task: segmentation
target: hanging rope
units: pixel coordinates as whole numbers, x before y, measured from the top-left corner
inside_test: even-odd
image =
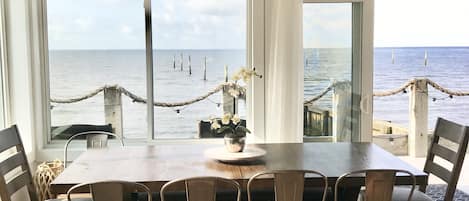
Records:
[[[453,91],[445,88],[440,85],[429,79],[426,79],[427,83],[435,89],[443,93],[447,94],[451,96],[469,96],[469,92]]]
[[[311,98],[304,101],[304,104],[309,104],[318,100],[325,96],[327,93],[331,91],[336,87],[343,85],[350,85],[350,82],[348,81],[340,81],[338,82],[334,82],[332,83],[321,92],[317,95]]]
[[[189,105],[203,100],[216,93],[221,91],[225,88],[230,94],[235,93],[233,96],[237,96],[237,98],[245,99],[246,89],[243,87],[236,83],[231,82],[227,82],[219,85],[205,94],[201,96],[182,102],[176,102],[172,103],[168,102],[154,102],[154,106],[159,107],[179,107]],[[130,98],[133,102],[146,104],[148,100],[135,94],[124,88],[117,85],[106,85],[91,92],[82,96],[68,99],[62,99],[52,98],[50,102],[57,103],[73,103],[81,101],[95,96],[106,89],[111,88],[115,88],[121,93]]]
[[[83,100],[88,99],[95,96],[106,89],[112,86],[105,86],[101,87],[85,95],[84,95],[77,97],[65,99],[55,98],[51,98],[51,102],[56,103],[61,103],[65,104],[79,102]]]
[[[416,83],[416,79],[411,79],[413,80],[410,80],[400,87],[396,89],[382,92],[375,92],[374,91],[373,96],[378,97],[382,97],[394,95],[403,92],[405,92],[408,87]]]

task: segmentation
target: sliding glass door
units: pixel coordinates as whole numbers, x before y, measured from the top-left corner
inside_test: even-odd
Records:
[[[372,49],[363,45],[372,42],[372,34],[365,33],[364,29],[371,25],[364,26],[364,21],[370,21],[364,18],[364,5],[370,1],[363,2],[317,1],[305,1],[303,8],[303,36],[304,58],[304,131],[305,141],[335,141],[339,142],[368,141],[371,125],[369,120],[371,104],[367,97],[372,93],[368,86],[372,86],[371,78],[372,67],[367,60],[372,59],[367,55],[372,55]]]

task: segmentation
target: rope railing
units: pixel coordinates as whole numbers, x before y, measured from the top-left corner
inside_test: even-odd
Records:
[[[235,98],[244,98],[246,93],[246,89],[242,86],[238,85],[237,83],[231,82],[228,82],[220,84],[205,94],[189,100],[181,102],[154,102],[154,106],[159,107],[179,107],[189,105],[206,99],[216,93],[222,91],[226,86],[228,89],[228,91],[233,90],[237,91],[238,97]],[[95,96],[101,92],[109,88],[115,88],[124,95],[130,98],[133,102],[146,104],[148,100],[131,92],[125,88],[117,85],[106,85],[95,90],[84,95],[72,98],[64,99],[66,98],[51,98],[51,102],[56,103],[60,103],[65,104],[74,103],[88,99]]]
[[[246,93],[246,89],[236,83],[232,82],[226,82],[220,84],[205,94],[186,101],[178,102],[159,102],[155,101],[153,106],[160,107],[179,107],[188,105],[196,103],[206,99],[216,93],[220,92],[226,87],[228,87],[228,91],[232,90],[237,91],[237,94],[239,94],[239,98],[244,98]],[[112,88],[114,87],[126,96],[130,98],[133,102],[146,104],[148,100],[135,94],[123,87],[116,85],[106,85],[84,95],[76,97],[70,98],[51,98],[51,102],[54,103],[66,104],[79,102],[90,98],[95,96],[108,88]],[[408,81],[401,86],[395,89],[385,91],[375,92],[374,91],[373,96],[378,97],[383,97],[395,95],[399,93],[406,92],[407,88],[413,85],[417,82],[417,79],[413,79]],[[329,92],[335,88],[347,84],[351,83],[348,81],[338,81],[332,83],[317,95],[308,99],[304,101],[304,104],[310,104],[317,101],[325,96]],[[459,91],[454,91],[446,88],[431,80],[427,78],[423,78],[427,84],[431,86],[435,89],[450,96],[469,96],[469,92]]]
[[[437,83],[427,78],[420,78],[420,80],[424,79],[426,83],[431,86],[435,89],[450,96],[469,96],[469,92],[455,91],[445,88]],[[406,90],[409,86],[414,85],[417,81],[419,79],[412,79],[407,82],[400,87],[395,89],[381,92],[375,92],[374,91],[373,96],[378,97],[382,97],[394,95],[402,92],[406,92]]]
[[[323,97],[329,92],[331,91],[336,87],[347,84],[351,84],[350,83],[349,81],[337,81],[339,82],[334,82],[332,83],[317,95],[304,101],[305,106],[307,104],[309,104],[315,102]]]

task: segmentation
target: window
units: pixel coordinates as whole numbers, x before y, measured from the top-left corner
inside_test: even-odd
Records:
[[[85,129],[96,129],[98,124],[102,128],[111,123],[115,133],[122,133],[119,123],[122,123],[124,138],[146,138],[146,110],[144,104],[133,103],[130,99],[124,96],[116,98],[111,91],[109,97],[105,97],[106,92],[101,92],[84,100],[76,101],[70,100],[76,97],[82,97],[102,87],[117,85],[145,98],[145,38],[143,0],[132,1],[88,0],[77,1],[69,0],[47,0],[48,43],[49,61],[49,82],[51,102],[51,139],[63,139],[69,137],[68,134]],[[106,114],[107,110],[117,112],[122,107],[122,120],[118,114],[113,116]],[[74,103],[62,103],[56,100],[61,100]],[[106,105],[104,104],[109,100],[114,101]]]
[[[77,131],[93,129],[110,129],[128,139],[154,139],[199,138],[202,131],[207,131],[207,127],[199,126],[201,122],[220,116],[225,112],[235,110],[242,119],[246,119],[246,102],[241,99],[223,99],[223,93],[216,93],[203,100],[192,102],[196,98],[206,94],[229,79],[242,66],[246,66],[247,22],[247,0],[208,1],[204,0],[177,1],[151,0],[151,9],[153,48],[153,85],[148,84],[146,57],[146,49],[144,0],[87,0],[83,1],[61,0],[47,0],[48,62],[48,72],[50,95],[51,140],[68,138],[71,134]],[[156,104],[152,112],[148,110],[147,105],[138,100],[147,100],[147,89],[153,89],[154,101],[171,105],[175,103],[190,102],[182,105],[166,107]],[[148,131],[147,117],[154,117],[154,135]]]
[[[372,1],[359,1],[351,3],[347,1],[342,2],[338,1],[331,2],[326,0],[304,0],[303,9],[304,77],[304,131],[305,141],[327,140],[340,141],[370,141],[367,130],[371,130],[370,110],[371,104],[370,98],[372,93],[370,88],[372,79],[372,66],[371,62],[372,49],[369,43],[372,37],[372,23],[366,23],[372,21]]]
[[[225,82],[225,74],[231,81],[231,75],[237,71],[239,67],[246,66],[246,21],[247,0],[225,0],[221,1],[211,0],[177,0],[173,1],[155,0],[152,3],[153,44],[154,52],[154,92],[156,101],[165,103],[188,102],[198,97],[206,94],[221,84]],[[245,101],[238,99],[231,99],[223,104],[222,93],[217,93],[199,102],[173,107],[155,107],[155,125],[156,138],[191,138],[206,137],[201,132],[206,132],[207,128],[197,126],[202,121],[207,121],[212,117],[219,117],[225,112],[234,112],[225,108],[225,104],[233,106],[235,100],[236,111],[245,120]]]

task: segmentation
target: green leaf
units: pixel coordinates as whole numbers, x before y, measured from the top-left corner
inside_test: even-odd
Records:
[[[220,133],[218,134],[223,133],[228,129],[230,128],[227,126],[222,126],[221,128],[217,129],[217,133]]]
[[[238,126],[237,129],[237,131],[241,131],[247,133],[251,133],[250,130],[243,126]]]

